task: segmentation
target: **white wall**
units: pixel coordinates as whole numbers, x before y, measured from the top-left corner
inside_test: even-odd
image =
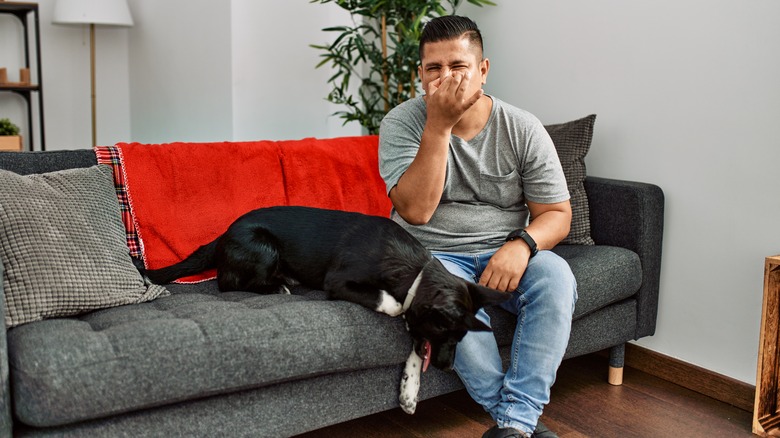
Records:
[[[129,52],[131,99],[130,97],[132,141],[154,143],[177,141],[223,141],[232,139],[232,85],[231,18],[229,1],[216,2],[204,0],[129,0],[135,24],[130,30]]]
[[[44,102],[44,118],[47,149],[91,148],[91,121],[89,33],[87,26],[64,26],[52,24],[54,0],[40,0],[39,4]],[[96,85],[98,129],[97,138],[99,144],[110,144],[127,139],[130,133],[129,114],[129,90],[127,58],[127,29],[98,27],[96,31]],[[9,67],[9,80],[18,80],[18,69],[23,63],[22,42],[19,23],[12,16],[0,16],[0,66]],[[27,132],[26,107],[22,98],[3,92],[0,96],[0,117],[10,117]],[[37,103],[34,108],[35,150],[40,149],[37,115]],[[31,55],[33,81],[39,84],[34,65],[34,40],[31,32]],[[37,102],[37,95],[32,97]]]
[[[780,156],[775,126],[780,116],[780,26],[780,3],[770,0],[665,0],[624,2],[620,0],[499,0],[497,7],[479,8],[467,5],[459,11],[476,19],[482,28],[492,66],[487,91],[534,113],[547,124],[598,113],[594,141],[587,163],[589,174],[656,183],[666,192],[666,226],[657,335],[638,342],[643,346],[747,382],[754,382],[761,306],[763,257],[780,252],[780,234],[774,228],[780,215],[780,199],[772,189]],[[309,4],[308,0],[233,0],[221,9],[203,0],[128,0],[137,25],[130,29],[98,29],[98,118],[100,144],[132,140],[149,142],[271,139],[352,135],[361,131],[327,115],[337,110],[325,102],[327,72],[314,70],[318,53],[307,45],[328,41],[319,28],[344,22],[346,16],[332,5]],[[83,29],[50,25],[53,0],[41,0],[47,140],[49,148],[89,147],[88,35]],[[0,21],[0,64],[7,54],[4,26]],[[12,103],[0,100],[0,115]]]
[[[536,114],[547,124],[569,120],[591,113],[598,114],[593,145],[586,161],[589,174],[657,183],[666,193],[666,210],[660,305],[656,335],[638,342],[645,347],[747,382],[755,382],[764,256],[780,253],[780,197],[776,192],[780,146],[776,128],[780,115],[780,2],[768,0],[745,2],[733,0],[663,0],[626,2],[621,0],[556,0],[504,1],[494,8],[462,8],[481,25],[492,67],[486,90]]]
[[[320,5],[310,4],[308,0],[286,0],[283,7],[278,0],[232,0],[233,100],[233,137],[237,140],[268,139],[295,139],[303,137],[330,137],[362,134],[360,126],[356,122],[342,128],[342,120],[329,115],[341,109],[324,100],[330,89],[326,81],[332,74],[327,68],[313,69],[319,62],[319,52],[308,45],[329,43],[331,36],[321,31],[323,27],[351,24],[349,14],[332,4]]]
[[[329,73],[326,69],[314,70],[318,53],[308,45],[323,40],[321,28],[348,20],[349,15],[333,5],[320,6],[317,10],[306,0],[286,1],[283,6],[277,0],[234,0],[215,7],[212,1],[168,0],[164,2],[153,0],[129,0],[136,24],[129,32],[129,43],[132,141],[145,142],[249,140],[258,139],[293,139],[307,136],[328,137],[360,134],[360,126],[341,127],[340,121],[328,116],[338,109],[324,100],[329,88],[326,83]]]
[[[328,70],[312,68],[319,62],[319,52],[308,45],[329,41],[321,29],[326,26],[349,23],[349,15],[334,5],[315,5],[306,0],[289,0],[283,3],[273,0],[232,0],[217,7],[207,0],[127,0],[136,24],[131,28],[98,27],[96,32],[97,144],[133,141],[147,142],[288,139],[310,136],[325,137],[362,134],[361,127],[354,123],[343,127],[341,120],[329,115],[340,109],[326,101]],[[89,36],[88,26],[64,26],[51,24],[55,0],[41,0],[39,4],[43,63],[44,103],[47,150],[91,147],[90,125]],[[0,66],[8,66],[10,79],[14,79],[22,62],[20,27],[11,16],[0,16]],[[25,106],[21,97],[4,92],[0,97],[0,117],[9,117],[27,133]]]

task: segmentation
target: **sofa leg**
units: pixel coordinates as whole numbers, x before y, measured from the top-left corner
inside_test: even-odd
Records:
[[[625,354],[625,344],[621,344],[611,348],[609,355],[609,366],[608,381],[610,385],[620,386],[623,382],[623,373]]]

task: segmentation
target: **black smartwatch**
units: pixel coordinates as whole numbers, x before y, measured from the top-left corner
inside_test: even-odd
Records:
[[[530,257],[535,256],[538,252],[537,244],[531,236],[523,229],[520,229],[513,231],[507,236],[506,240],[507,242],[512,241],[518,239],[522,239],[529,247],[531,252]]]

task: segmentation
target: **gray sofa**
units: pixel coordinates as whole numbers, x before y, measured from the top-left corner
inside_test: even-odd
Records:
[[[150,302],[104,309],[73,317],[49,319],[10,328],[0,339],[0,436],[71,436],[75,437],[160,436],[188,436],[275,437],[290,436],[397,407],[400,375],[411,344],[402,319],[375,313],[352,303],[327,301],[321,291],[296,288],[291,295],[259,295],[241,292],[219,293],[213,281],[191,285],[170,285],[171,295]],[[658,299],[664,203],[662,189],[649,184],[588,177],[584,182],[590,207],[591,234],[597,245],[560,245],[554,250],[570,263],[578,282],[579,293],[567,358],[610,348],[612,367],[621,368],[625,342],[654,334]],[[0,153],[0,167],[24,175],[94,165],[97,159],[91,150]],[[420,395],[423,400],[463,388],[456,375],[431,368],[423,377]],[[503,353],[507,355],[515,322],[510,314],[491,308],[494,332]]]

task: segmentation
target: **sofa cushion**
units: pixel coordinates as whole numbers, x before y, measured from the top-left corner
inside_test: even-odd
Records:
[[[624,248],[600,245],[591,246],[585,245],[559,245],[552,250],[568,262],[577,281],[578,300],[576,304],[573,319],[578,320],[609,305],[636,295],[642,283],[641,261],[636,253]],[[500,346],[510,345],[517,319],[508,312],[495,308],[488,311],[491,317],[491,323]]]
[[[171,295],[151,302],[98,311],[76,318],[52,319],[19,326],[9,331],[8,336],[15,413],[22,422],[37,426],[53,426],[125,412],[324,374],[404,363],[412,344],[401,318],[392,318],[348,302],[323,300],[322,292],[306,294],[301,287],[291,295],[260,295],[242,292],[218,293],[215,281],[191,285],[170,285]]]
[[[593,246],[571,245],[559,245],[552,250],[565,259],[569,264],[577,280],[578,299],[573,317],[576,319],[610,304],[623,300],[636,294],[642,284],[642,276],[641,263],[638,255],[634,252],[624,248],[599,245]]]
[[[590,147],[596,115],[590,115],[580,119],[559,124],[545,126],[554,143],[566,178],[569,191],[572,211],[572,218],[570,232],[562,242],[564,244],[572,244],[593,245],[594,241],[591,237],[591,230],[588,200],[584,186],[584,181],[586,177],[586,171],[584,159]]]
[[[113,188],[111,169],[105,166],[93,167],[22,176],[5,170],[0,171],[0,258],[4,266],[3,289],[5,296],[5,324],[9,327],[48,317],[71,315],[101,308],[146,301],[167,293],[163,287],[152,285],[148,287],[132,263],[125,241],[124,228],[120,219],[119,207]]]

